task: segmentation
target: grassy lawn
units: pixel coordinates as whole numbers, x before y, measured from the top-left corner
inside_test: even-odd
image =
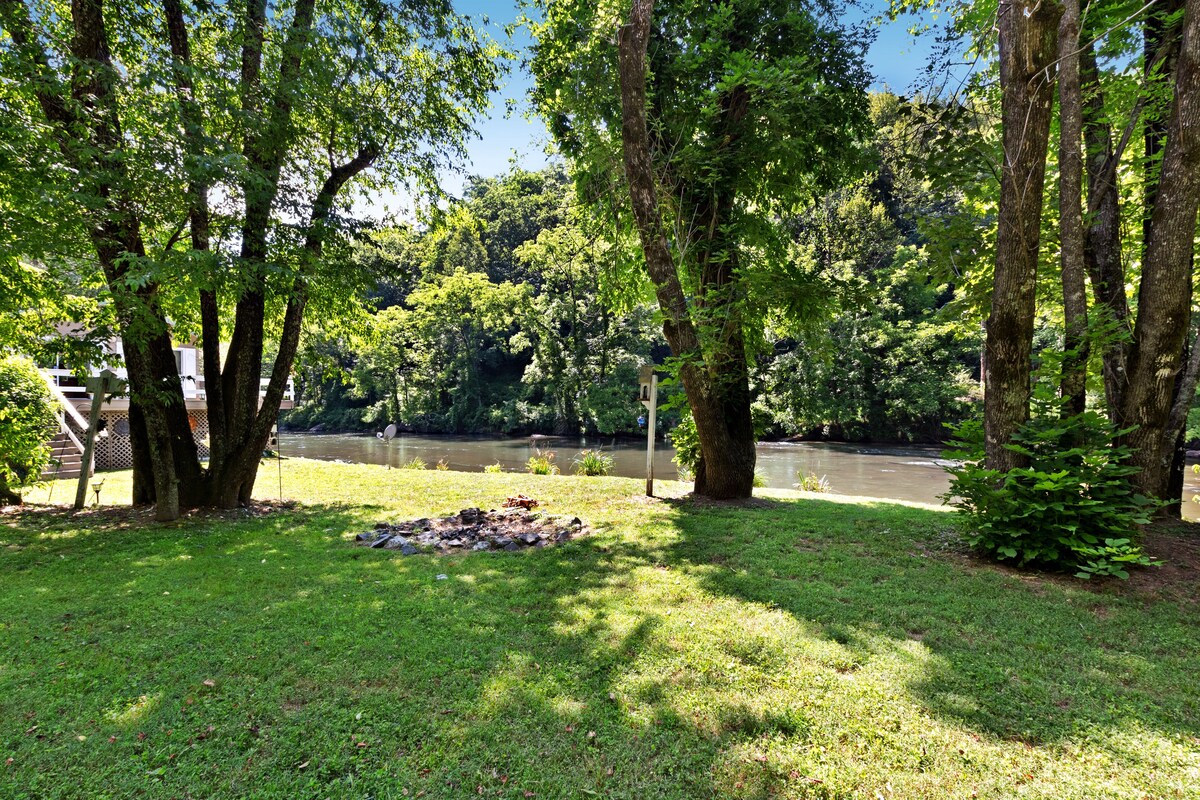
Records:
[[[646,500],[634,480],[402,471],[295,460],[284,463],[284,494],[302,501],[295,509],[201,517],[161,527],[116,509],[68,517],[59,510],[32,509],[0,518],[0,797],[543,798],[1200,798],[1200,607],[1195,583],[1170,590],[1019,574],[982,564],[958,552],[948,514],[903,506],[775,497],[741,508]],[[453,513],[466,506],[492,507],[518,490],[539,498],[550,513],[579,514],[594,533],[564,546],[518,553],[409,557],[350,545],[350,538],[376,521]],[[107,477],[102,500],[128,497],[128,473]],[[260,474],[260,495],[278,497],[273,464]],[[59,483],[52,499],[67,502],[70,489]]]

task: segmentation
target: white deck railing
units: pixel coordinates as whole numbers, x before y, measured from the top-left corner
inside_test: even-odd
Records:
[[[75,377],[71,370],[57,368],[42,369],[43,374],[51,388],[64,400],[83,400],[89,397],[86,386],[74,385]],[[203,377],[180,376],[185,400],[205,400],[206,396]],[[295,401],[295,396],[293,379],[289,378],[284,391],[283,401]],[[260,398],[264,396],[270,379],[262,378],[260,382]],[[112,370],[122,381],[127,379],[126,370],[122,368]],[[86,429],[86,420],[79,423],[81,429]],[[71,403],[66,404],[70,406],[74,409]]]

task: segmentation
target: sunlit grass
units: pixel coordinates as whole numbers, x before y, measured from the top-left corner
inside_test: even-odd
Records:
[[[283,495],[303,505],[263,515],[197,516],[164,526],[110,511],[75,516],[40,509],[0,518],[0,757],[0,797],[410,797],[665,798],[882,797],[1191,798],[1200,784],[1200,615],[1195,604],[1138,594],[1128,587],[1019,576],[963,557],[945,515],[927,509],[774,494],[744,508],[645,499],[638,480],[421,471],[289,460],[282,462]],[[468,506],[494,507],[516,491],[537,497],[548,512],[579,514],[593,533],[567,545],[522,553],[407,558],[352,546],[352,535],[378,521],[452,513]],[[107,505],[129,496],[129,473],[108,474],[100,499]],[[278,500],[280,476],[269,461],[259,475],[258,497]],[[686,486],[658,483],[661,494],[679,497]],[[74,493],[59,483],[53,499],[67,501]]]

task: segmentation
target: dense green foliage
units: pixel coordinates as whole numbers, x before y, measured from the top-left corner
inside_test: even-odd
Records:
[[[1126,478],[1137,470],[1127,465],[1128,449],[1112,445],[1116,432],[1103,416],[1093,411],[1061,420],[1052,407],[1045,408],[1021,429],[1009,446],[1027,458],[1029,466],[1001,472],[983,464],[983,429],[976,419],[959,425],[946,457],[960,462],[947,468],[953,479],[946,500],[965,514],[968,541],[975,547],[1003,560],[1075,570],[1078,576],[1111,575],[1128,578],[1127,566],[1151,563],[1137,544],[1139,525],[1147,524],[1158,503],[1130,492]]]
[[[633,399],[637,366],[668,354],[643,279],[624,271],[625,246],[579,211],[562,170],[553,167],[537,173],[516,169],[496,179],[473,179],[462,199],[421,226],[374,234],[352,257],[378,279],[374,309],[308,337],[299,357],[300,408],[286,417],[290,426],[377,430],[392,421],[407,429],[435,432],[572,433],[634,433],[641,409]],[[960,420],[977,394],[979,326],[962,313],[964,300],[955,284],[947,282],[918,223],[934,214],[952,220],[957,201],[931,199],[931,183],[914,173],[913,109],[893,95],[872,97],[872,117],[878,130],[871,154],[873,170],[867,178],[800,206],[780,224],[788,236],[787,267],[806,289],[792,297],[807,310],[773,312],[766,330],[752,339],[756,429],[768,437],[809,436],[886,441],[939,441],[943,422]],[[658,420],[663,430],[676,427],[679,404],[672,404]],[[668,400],[679,387],[667,384],[661,399]]]
[[[353,259],[378,277],[374,309],[308,339],[300,355],[300,408],[287,417],[289,424],[306,428],[318,424],[347,429],[379,428],[393,422],[407,429],[437,432],[617,433],[634,430],[639,407],[633,398],[637,366],[651,359],[656,343],[649,309],[610,293],[605,265],[610,245],[581,228],[562,171],[552,168],[537,173],[517,169],[497,179],[473,179],[463,199],[437,214],[421,229],[396,230],[375,236],[357,250]]]
[[[48,462],[50,453],[47,443],[57,430],[58,421],[56,404],[45,382],[32,362],[24,358],[4,355],[0,360],[0,505],[11,499],[11,490],[26,486],[37,480]]]
[[[4,518],[0,540],[0,797],[65,800],[82,797],[378,798],[570,800],[593,796],[653,800],[800,798],[1031,798],[1053,800],[1192,797],[1198,768],[1195,674],[1200,673],[1195,581],[1157,587],[1141,582],[1105,588],[997,570],[946,549],[953,537],[949,515],[905,506],[763,496],[747,508],[643,498],[639,480],[396,471],[293,459],[282,462],[284,492],[304,505],[267,514],[196,515],[171,526],[134,526],[124,507],[70,517],[41,510]],[[412,557],[354,547],[347,540],[379,521],[425,518],[498,503],[520,491],[538,497],[547,513],[579,515],[593,532],[566,545],[515,553]],[[120,497],[129,473],[110,474],[104,496]],[[664,496],[681,493],[681,485],[657,482]],[[263,480],[259,499],[273,498],[275,488]]]

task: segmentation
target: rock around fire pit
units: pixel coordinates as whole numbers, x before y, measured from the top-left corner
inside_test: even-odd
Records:
[[[455,515],[443,518],[421,519],[396,523],[377,523],[374,530],[358,534],[355,541],[361,545],[379,549],[398,550],[405,555],[425,553],[448,553],[468,551],[516,551],[532,547],[538,548],[560,543],[581,535],[586,531],[579,517],[551,516],[519,507],[485,511],[475,508],[465,509]]]

